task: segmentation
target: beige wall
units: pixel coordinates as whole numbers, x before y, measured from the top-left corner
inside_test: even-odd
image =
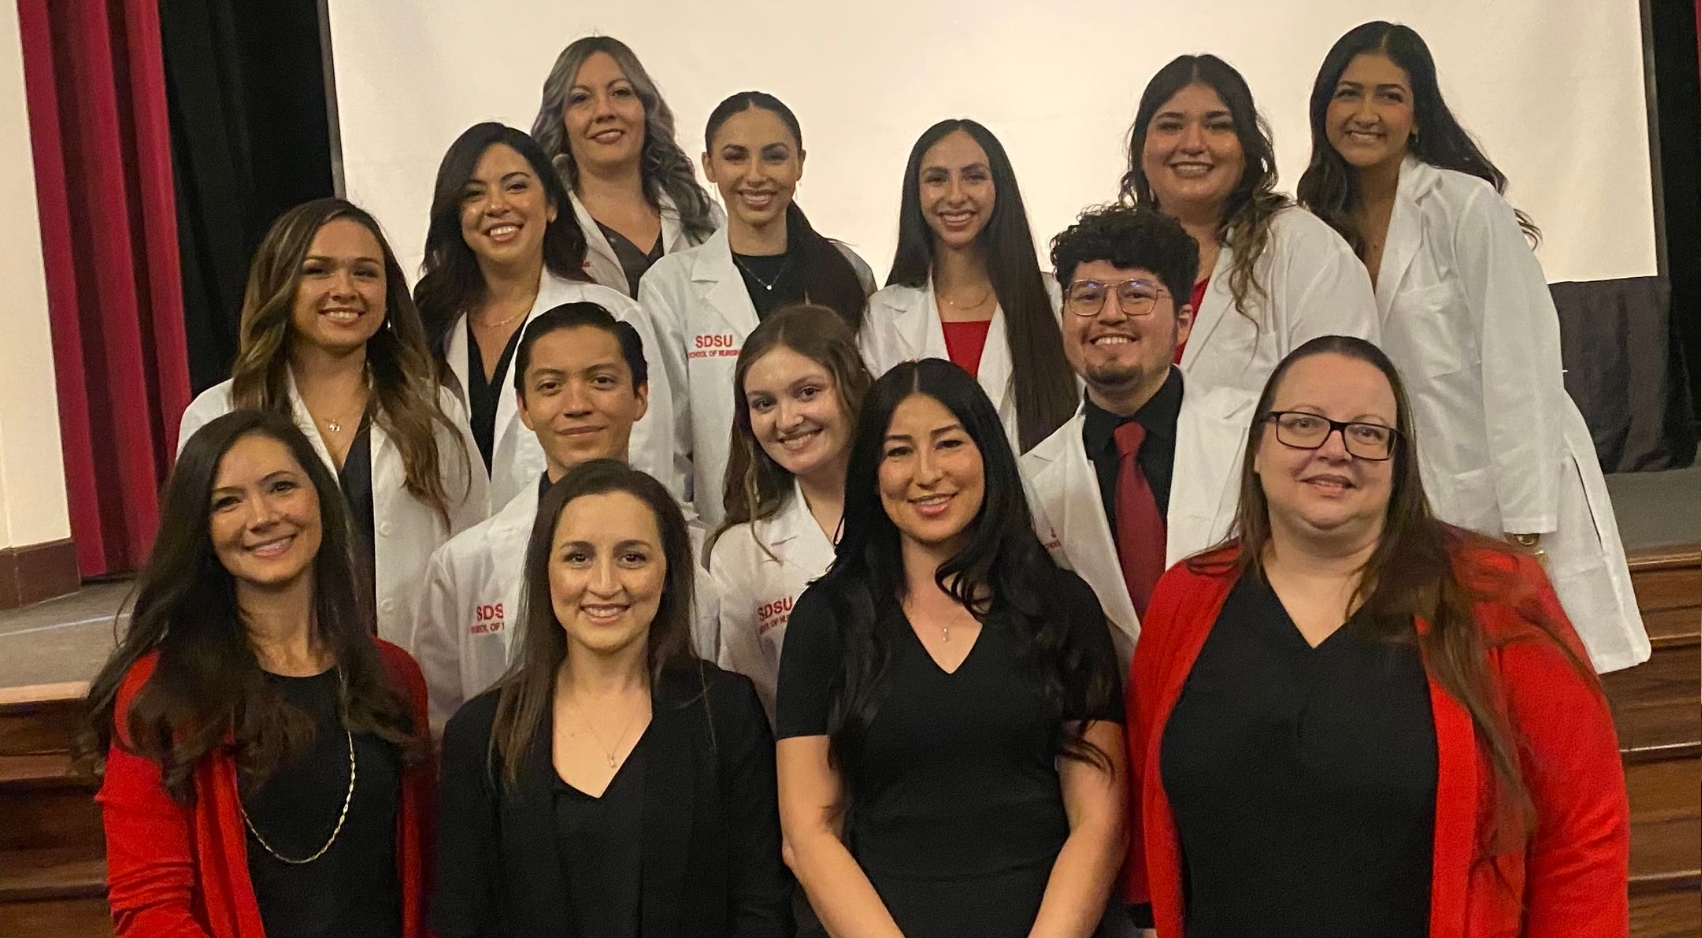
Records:
[[[0,2],[0,233],[0,282],[5,302],[0,309],[0,548],[25,546],[60,540],[70,536],[40,235],[25,96],[22,54],[16,3]]]

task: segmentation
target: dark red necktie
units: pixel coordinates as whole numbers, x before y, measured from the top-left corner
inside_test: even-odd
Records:
[[[1145,428],[1137,421],[1130,420],[1115,429],[1114,438],[1120,456],[1114,503],[1119,558],[1124,579],[1137,615],[1144,615],[1154,587],[1165,568],[1166,526],[1150,486],[1140,466],[1137,456],[1145,437]]]

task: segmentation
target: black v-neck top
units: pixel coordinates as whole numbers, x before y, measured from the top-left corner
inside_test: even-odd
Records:
[[[796,245],[788,244],[787,252],[776,255],[756,255],[732,254],[739,270],[749,296],[760,321],[776,308],[805,301],[806,291],[803,250]]]
[[[629,296],[636,297],[641,279],[651,266],[664,255],[663,239],[660,233],[651,249],[647,252],[616,230],[600,222],[595,223],[611,246],[621,266],[627,282]]]
[[[1047,719],[1041,684],[1027,663],[1012,616],[997,604],[958,670],[943,672],[908,625],[900,622],[888,689],[868,727],[859,763],[846,781],[851,800],[846,842],[902,931],[911,935],[986,938],[1026,936],[1033,925],[1051,868],[1069,832],[1057,771],[1059,723]],[[777,738],[825,735],[841,658],[840,631],[827,598],[814,585],[798,600],[790,619],[777,682]],[[1103,615],[1092,591],[1075,574],[1063,573],[1056,607],[1067,649],[1085,663],[1060,675],[1067,719],[1124,721],[1116,658]],[[1089,709],[1084,702],[1094,661],[1115,684],[1101,706]]]
[[[482,352],[469,320],[466,325],[468,342],[468,394],[471,430],[485,465],[487,473],[491,471],[494,449],[495,420],[499,402],[503,393],[513,393],[508,376],[510,365],[524,330],[524,325],[514,330],[499,359],[493,374],[487,379],[484,369]]]
[[[556,775],[552,791],[557,847],[568,887],[570,912],[577,935],[586,938],[638,938],[641,904],[645,756],[649,734],[642,735],[601,796],[589,796]]]
[[[1273,938],[1425,938],[1428,928],[1438,755],[1426,674],[1416,646],[1370,637],[1366,622],[1352,619],[1315,648],[1309,646],[1264,578],[1248,575],[1235,584],[1197,658],[1163,732],[1159,766],[1182,844],[1188,938],[1258,935]]]
[[[339,486],[348,505],[356,536],[352,545],[358,562],[363,566],[362,572],[369,586],[375,584],[375,511],[373,486],[371,433],[372,423],[369,410],[362,420],[338,473]]]

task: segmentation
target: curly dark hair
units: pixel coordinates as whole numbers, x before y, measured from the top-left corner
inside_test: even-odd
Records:
[[[1197,275],[1199,260],[1199,246],[1176,219],[1151,208],[1114,204],[1082,212],[1075,223],[1052,239],[1050,256],[1060,287],[1067,290],[1077,268],[1084,263],[1104,261],[1122,269],[1140,268],[1153,272],[1181,306],[1186,303]]]

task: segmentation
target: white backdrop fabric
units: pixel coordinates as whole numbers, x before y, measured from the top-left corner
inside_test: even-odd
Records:
[[[1391,0],[1369,7],[1361,0],[1200,0],[1183,6],[1124,0],[861,0],[851,3],[660,0],[571,4],[557,0],[327,0],[345,195],[379,217],[411,277],[418,271],[436,166],[453,138],[476,121],[498,120],[529,131],[544,79],[561,48],[582,34],[614,35],[634,48],[676,114],[679,142],[694,159],[703,151],[703,122],[713,106],[730,93],[753,89],[774,93],[799,115],[808,159],[797,197],[818,231],[851,244],[883,280],[895,245],[900,186],[907,153],[922,130],[943,117],[974,117],[1000,137],[1013,161],[1043,261],[1047,241],[1085,206],[1114,199],[1137,100],[1151,74],[1177,54],[1212,51],[1240,69],[1273,128],[1283,189],[1292,192],[1309,154],[1306,100],[1321,59],[1341,33],[1367,19],[1382,18],[1413,25],[1431,46],[1451,108],[1511,180],[1507,196],[1543,228],[1540,256],[1550,281],[1612,279],[1657,273],[1638,1],[1627,0]]]

